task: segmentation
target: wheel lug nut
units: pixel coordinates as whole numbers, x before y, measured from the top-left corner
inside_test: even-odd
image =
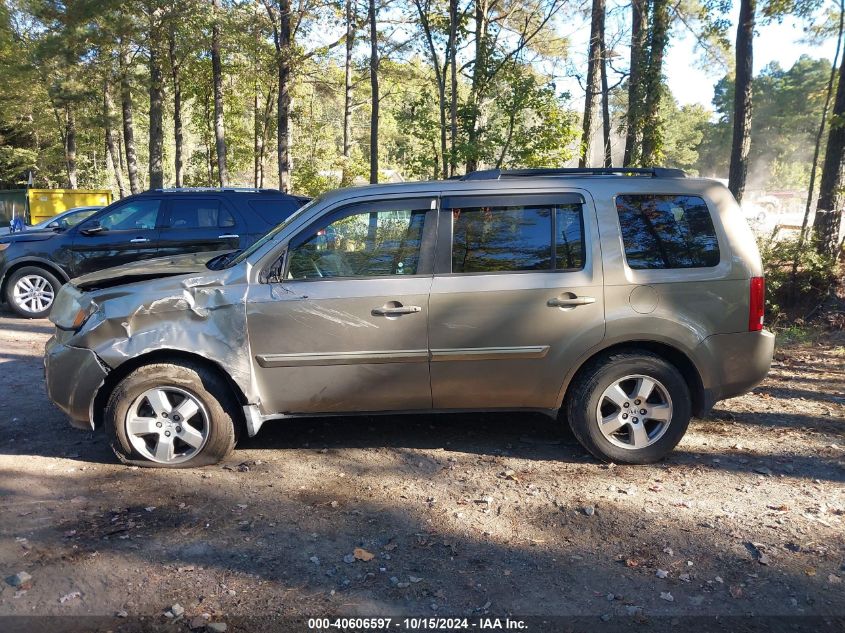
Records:
[[[629,417],[628,414],[622,414],[622,419],[627,419]]]
[[[640,420],[636,417],[635,417],[633,418],[632,419],[633,423],[638,423],[639,421]]]
[[[639,405],[640,404],[640,400],[638,399],[636,400],[635,401],[635,405]]]
[[[641,409],[640,412],[641,414],[645,415],[647,413],[646,409]]]
[[[176,430],[177,433],[181,433],[182,432],[182,428],[181,426],[177,426],[175,430]]]
[[[623,407],[627,408],[631,405],[627,402],[626,401],[623,405]]]
[[[170,431],[165,431],[164,435],[167,437],[170,437],[171,434]]]
[[[164,418],[168,418],[168,416],[167,412],[162,412],[161,415]]]

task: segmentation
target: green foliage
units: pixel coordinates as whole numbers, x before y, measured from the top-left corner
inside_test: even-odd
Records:
[[[753,81],[753,98],[754,108],[749,159],[749,181],[752,188],[806,188],[809,181],[810,163],[830,72],[830,61],[822,59],[815,60],[802,55],[790,69],[784,69],[774,62],[765,67]],[[730,151],[734,89],[732,77],[726,76],[717,84],[713,101],[719,120],[704,127],[704,135],[700,149],[699,171],[702,175],[723,177],[727,174]]]
[[[781,236],[776,228],[771,235],[758,237],[758,245],[762,259],[767,288],[766,310],[768,319],[777,324],[797,315],[801,316],[817,306],[835,281],[835,258],[820,255],[813,246],[812,239],[806,240],[799,250],[798,236]],[[792,273],[793,263],[797,261],[798,265],[794,279]]]

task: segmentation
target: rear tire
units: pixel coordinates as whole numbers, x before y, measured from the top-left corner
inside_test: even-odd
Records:
[[[564,410],[573,434],[588,451],[602,461],[632,464],[644,464],[656,462],[673,450],[685,434],[691,417],[691,399],[689,389],[683,377],[675,366],[656,354],[631,351],[613,353],[594,360],[580,372],[567,395]]]
[[[25,266],[13,272],[6,283],[6,300],[12,310],[19,316],[30,319],[39,318],[46,318],[49,314],[58,292],[62,284],[52,272],[37,266]]]
[[[155,363],[139,367],[124,378],[111,393],[105,411],[105,424],[114,452],[123,463],[140,466],[164,468],[186,468],[204,466],[218,463],[233,451],[237,438],[237,426],[234,416],[238,410],[238,403],[229,385],[215,372],[199,363],[175,362],[171,363]]]

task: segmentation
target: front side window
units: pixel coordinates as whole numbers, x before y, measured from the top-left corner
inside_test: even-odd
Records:
[[[426,211],[403,208],[368,211],[363,209],[335,220],[311,234],[307,239],[290,251],[288,279],[304,279],[417,274]]]
[[[109,212],[98,218],[101,227],[107,230],[115,231],[126,230],[150,230],[155,228],[160,204],[160,200],[136,200],[121,206]]]
[[[520,205],[453,207],[451,211],[453,226],[452,257],[452,273],[466,273],[560,270],[578,270],[584,267],[584,250],[582,207],[580,203],[564,204],[543,203]]]
[[[719,246],[709,209],[702,197],[682,195],[638,195],[618,195],[616,204],[627,262],[631,269],[670,269],[712,267],[718,265],[720,258]]]

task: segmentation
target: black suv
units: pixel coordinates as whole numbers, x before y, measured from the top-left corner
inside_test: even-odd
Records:
[[[149,191],[122,199],[101,210],[78,225],[66,230],[32,231],[0,237],[0,294],[17,314],[30,319],[48,316],[59,287],[73,277],[139,260],[185,253],[244,249],[307,202],[308,198],[285,194],[277,190],[228,189],[170,189]]]

